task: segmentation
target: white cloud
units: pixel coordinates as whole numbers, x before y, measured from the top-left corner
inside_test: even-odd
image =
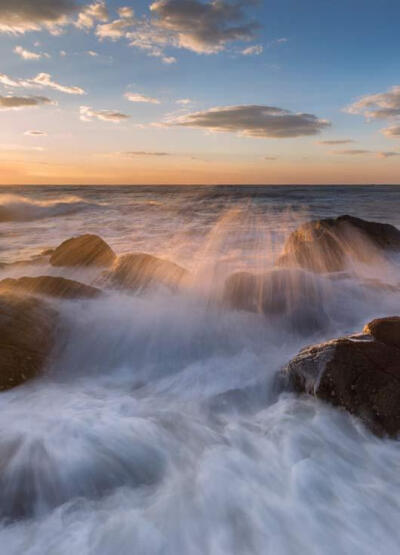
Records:
[[[188,105],[192,103],[192,100],[188,98],[183,98],[185,99],[180,99],[176,101],[177,104],[184,105]]]
[[[128,31],[136,21],[132,18],[127,18],[123,17],[125,18],[118,19],[106,24],[98,25],[96,29],[96,35],[100,40],[109,39],[114,41],[127,36]]]
[[[99,55],[98,53],[92,50],[88,50],[90,51],[87,51],[87,54],[92,57],[98,57]]]
[[[87,106],[80,106],[80,120],[86,122],[90,122],[96,119],[103,121],[115,123],[119,123],[122,121],[130,118],[130,116],[113,110],[95,110],[91,107]]]
[[[166,125],[202,128],[212,132],[228,132],[237,133],[243,136],[263,138],[287,138],[314,135],[318,133],[331,125],[329,121],[319,118],[314,115],[305,113],[294,113],[281,108],[259,105],[243,105],[239,106],[216,107],[205,111],[188,114],[167,119]]]
[[[80,95],[86,94],[85,90],[76,86],[69,86],[63,85],[52,80],[51,75],[47,73],[39,73],[35,78],[29,79],[14,79],[5,74],[0,74],[0,84],[12,88],[50,88],[67,94]]]
[[[104,1],[97,1],[83,8],[78,17],[76,24],[77,27],[83,29],[91,29],[95,24],[95,22],[99,21],[104,22],[108,20],[109,16],[108,11],[106,5]]]
[[[241,52],[242,54],[246,56],[253,55],[258,55],[262,54],[263,50],[263,46],[261,45],[256,45],[245,48]]]
[[[25,108],[36,107],[41,105],[45,105],[54,104],[49,98],[41,96],[0,96],[0,110],[17,110]]]
[[[118,14],[120,18],[125,18],[132,19],[134,16],[134,10],[130,7],[125,6],[127,7],[122,7],[118,9]]]
[[[42,54],[33,52],[25,49],[21,46],[16,46],[14,49],[14,53],[18,54],[20,57],[26,60],[38,60],[42,58],[43,56]]]
[[[364,116],[369,119],[386,119],[400,116],[400,86],[395,86],[386,92],[363,96],[345,109],[348,113],[365,115]]]
[[[124,96],[128,101],[133,102],[147,103],[156,104],[160,104],[160,100],[156,98],[155,98],[138,93],[127,92]]]

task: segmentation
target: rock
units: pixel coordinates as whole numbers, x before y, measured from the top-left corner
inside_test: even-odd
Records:
[[[387,345],[391,345],[400,348],[400,317],[395,316],[373,320],[364,327],[363,333],[372,335],[377,340]]]
[[[302,270],[285,268],[286,269],[276,269],[264,274],[256,275],[245,272],[235,273],[226,280],[223,295],[224,300],[231,308],[262,313],[267,316],[281,316],[286,317],[291,328],[298,332],[307,333],[323,329],[327,320],[323,308],[324,293],[320,278]]]
[[[372,250],[382,252],[400,250],[400,231],[392,225],[366,221],[352,216],[345,215],[334,219],[330,218],[308,222],[302,225],[291,233],[284,246],[283,252],[277,260],[275,265],[282,266],[299,266],[319,273],[341,271],[347,267],[349,259],[353,258],[357,260],[367,262]]]
[[[0,290],[24,291],[33,294],[39,294],[66,299],[93,298],[99,297],[103,293],[100,289],[75,281],[55,276],[40,276],[38,277],[22,277],[18,279],[14,279],[8,278],[0,281]]]
[[[116,258],[115,253],[104,240],[97,236],[87,234],[81,236],[69,239],[60,244],[51,255],[50,262],[53,266],[67,266],[71,267],[89,266],[108,267],[112,265]]]
[[[358,416],[378,435],[388,434],[393,437],[400,432],[400,347],[379,341],[370,335],[359,335],[346,337],[303,349],[284,369],[284,373],[295,390],[309,394],[337,406],[343,407],[351,413]]]
[[[154,285],[163,285],[173,290],[178,288],[188,273],[185,269],[172,262],[144,253],[134,253],[119,257],[110,272],[106,273],[104,277],[112,286],[125,289],[132,291],[142,290]]]
[[[35,298],[22,296],[3,292],[0,297],[0,390],[6,390],[21,384],[42,372],[53,345],[53,339],[57,316],[55,312],[43,300]]]

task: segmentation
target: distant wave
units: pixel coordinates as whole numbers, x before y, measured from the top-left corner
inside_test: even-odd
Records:
[[[90,208],[100,206],[95,203],[90,203],[77,196],[67,196],[52,200],[41,201],[32,199],[21,195],[9,194],[0,195],[0,222],[22,222],[67,215],[72,214]]]

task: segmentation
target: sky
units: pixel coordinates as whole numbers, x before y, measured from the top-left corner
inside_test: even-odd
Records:
[[[77,0],[0,0],[0,184],[400,184],[400,0],[160,0],[152,1],[112,0],[88,2]]]

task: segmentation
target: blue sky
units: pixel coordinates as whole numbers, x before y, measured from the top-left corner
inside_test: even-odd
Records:
[[[399,31],[400,3],[393,0],[374,1],[276,0],[258,2],[247,0],[208,2],[204,0],[187,0],[80,2],[73,0],[2,0],[0,7],[0,161],[4,183],[90,182],[159,183],[175,182],[210,183],[400,182],[400,87]],[[322,141],[342,141],[325,145]]]

